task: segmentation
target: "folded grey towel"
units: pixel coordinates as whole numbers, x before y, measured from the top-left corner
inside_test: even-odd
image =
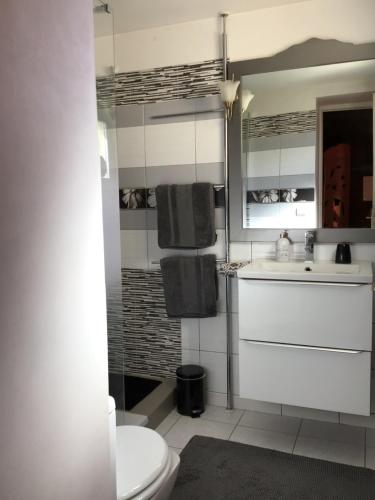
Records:
[[[163,280],[167,313],[169,317],[195,317],[199,318],[216,316],[217,312],[216,304],[217,296],[216,255],[205,255],[203,256],[175,256],[163,258],[160,262]]]
[[[158,242],[160,248],[204,248],[214,245],[216,241],[215,222],[215,210],[213,186],[208,183],[195,183],[186,185],[158,185],[156,190],[158,228]]]

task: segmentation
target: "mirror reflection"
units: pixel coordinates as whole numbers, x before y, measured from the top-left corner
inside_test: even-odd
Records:
[[[248,228],[365,228],[374,226],[373,197],[373,117],[375,82],[375,61],[369,60],[249,75],[241,78],[241,92],[243,96],[253,93],[254,97],[242,115],[242,164],[244,194],[243,227]]]

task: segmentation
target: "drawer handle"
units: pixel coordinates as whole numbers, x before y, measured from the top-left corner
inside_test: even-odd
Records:
[[[262,345],[280,347],[295,349],[309,350],[318,351],[331,352],[351,354],[359,354],[366,351],[346,349],[330,348],[310,346],[299,345],[293,344],[278,343],[274,342],[259,341],[249,340],[244,341],[255,345]]]
[[[368,283],[351,283],[329,282],[307,281],[280,280],[272,280],[264,279],[266,280],[259,279],[255,279],[251,281],[260,282],[266,284],[275,284],[298,285],[327,286],[344,287],[359,287],[368,285]]]

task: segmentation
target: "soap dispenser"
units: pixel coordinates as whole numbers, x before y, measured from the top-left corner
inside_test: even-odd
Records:
[[[290,260],[291,254],[291,242],[289,239],[288,234],[286,230],[285,230],[280,234],[280,238],[277,240],[276,245],[276,260],[282,262],[287,262]]]

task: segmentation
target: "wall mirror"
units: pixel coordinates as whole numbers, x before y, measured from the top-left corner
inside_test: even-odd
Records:
[[[374,154],[375,52],[375,44],[356,45],[314,39],[289,49],[273,57],[229,64],[230,74],[240,81],[240,94],[251,92],[254,96],[245,112],[239,104],[229,125],[231,236],[232,241],[275,239],[281,228],[291,230],[296,240],[302,240],[305,229],[316,229],[319,241],[325,242],[347,240],[355,242],[375,241],[375,209],[373,202],[375,187],[373,174]]]

